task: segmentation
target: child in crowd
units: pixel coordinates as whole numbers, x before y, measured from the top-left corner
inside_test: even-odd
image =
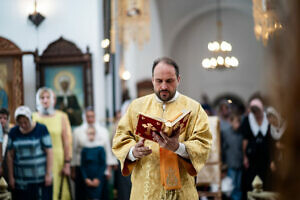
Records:
[[[229,176],[232,180],[233,186],[233,190],[231,194],[231,199],[234,200],[240,200],[242,195],[241,190],[242,164],[243,166],[243,152],[242,150],[243,136],[239,129],[241,121],[241,117],[235,112],[232,112],[229,117],[230,127],[223,131],[222,136],[222,148],[224,152],[224,157],[225,155],[224,161],[228,168],[227,176]]]
[[[97,145],[97,141],[95,139],[96,129],[92,126],[88,128],[87,133],[87,137],[88,141],[87,142],[86,147],[83,148],[81,154],[81,164],[80,168],[85,184],[86,195],[86,199],[91,200],[99,200],[101,197],[105,175],[106,165],[106,157],[104,148],[101,146]]]

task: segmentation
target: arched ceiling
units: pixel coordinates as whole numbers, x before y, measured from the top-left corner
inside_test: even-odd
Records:
[[[174,40],[183,27],[185,27],[189,22],[195,18],[205,14],[216,10],[217,1],[211,0],[156,0],[157,7],[159,12],[163,41],[164,51],[163,51],[166,55],[170,55],[170,49]],[[235,9],[243,12],[250,17],[252,17],[252,0],[221,0],[221,8],[231,9]]]

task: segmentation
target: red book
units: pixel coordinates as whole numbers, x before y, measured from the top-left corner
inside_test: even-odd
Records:
[[[170,137],[171,136],[177,132],[179,128],[180,134],[184,132],[186,129],[190,115],[191,111],[189,111],[183,110],[183,111],[176,115],[173,120],[167,120],[169,121],[160,118],[152,117],[142,113],[140,113],[138,117],[138,121],[135,134],[136,134],[146,139],[148,139],[154,141],[152,135],[152,133],[157,133],[159,134],[161,130],[164,134],[165,134]]]

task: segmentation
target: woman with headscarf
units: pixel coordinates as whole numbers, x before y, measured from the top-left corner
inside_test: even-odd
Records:
[[[266,111],[268,120],[270,124],[271,131],[271,135],[274,140],[279,141],[282,137],[283,134],[286,129],[286,124],[285,122],[279,113],[272,107],[268,107]]]
[[[69,187],[66,180],[63,176],[70,176],[70,171],[71,151],[72,147],[71,143],[72,139],[71,132],[71,128],[68,117],[64,112],[54,109],[55,101],[55,96],[53,91],[49,88],[43,87],[38,90],[36,96],[37,113],[33,113],[33,120],[46,125],[49,131],[52,140],[53,148],[53,159],[54,157],[53,166],[53,200],[57,200],[59,196],[60,188],[62,188],[62,194],[61,199],[66,200],[70,199],[70,192]],[[61,183],[61,179],[64,178],[62,186]]]
[[[15,118],[17,125],[9,131],[9,135],[7,149],[8,153],[7,156],[7,161],[9,176],[9,184],[12,190],[13,199],[18,200],[52,200],[52,166],[53,156],[51,140],[48,130],[44,125],[32,121],[31,110],[25,106],[19,106],[15,112]]]
[[[248,191],[252,190],[252,182],[257,174],[263,181],[264,189],[268,188],[267,177],[270,172],[270,161],[271,163],[270,153],[271,139],[269,125],[263,105],[262,100],[258,98],[255,98],[250,101],[249,106],[250,111],[248,115],[244,119],[241,125],[241,131],[244,137],[243,142],[244,163],[243,186],[243,195],[245,195]]]
[[[272,171],[276,171],[279,164],[279,163],[283,161],[283,154],[284,146],[282,140],[283,142],[283,135],[286,129],[286,123],[285,121],[277,111],[272,107],[268,107],[266,111],[268,120],[270,124],[270,131],[273,141],[273,151],[272,156],[271,169]]]

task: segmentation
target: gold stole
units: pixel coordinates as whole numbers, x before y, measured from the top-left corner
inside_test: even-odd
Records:
[[[179,171],[178,160],[177,154],[169,150],[160,147],[160,168],[161,182],[165,189],[168,190],[180,189],[181,187],[180,175]],[[174,121],[179,115],[180,117],[181,112],[179,114],[175,116],[172,120],[167,120],[171,122]]]
[[[180,189],[181,188],[181,184],[179,171],[178,160],[177,154],[171,151],[160,147],[160,168],[161,182],[165,189],[168,190]]]

